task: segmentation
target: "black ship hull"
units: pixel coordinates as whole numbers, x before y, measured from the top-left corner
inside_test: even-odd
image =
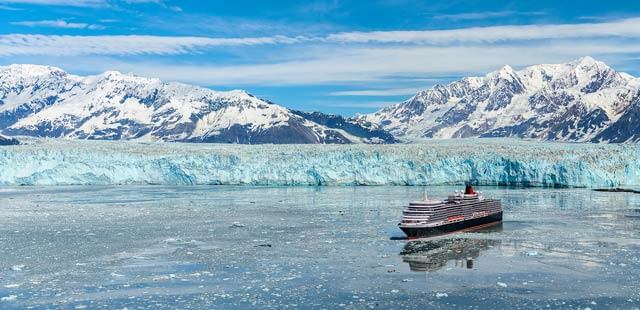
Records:
[[[434,227],[399,227],[409,238],[419,238],[435,236],[464,230],[471,230],[475,228],[481,228],[492,224],[496,224],[502,221],[502,211],[484,217],[452,223]]]

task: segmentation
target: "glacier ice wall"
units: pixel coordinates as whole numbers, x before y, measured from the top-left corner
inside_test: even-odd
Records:
[[[387,145],[248,145],[153,143],[125,141],[79,141],[48,139],[36,139],[21,145],[0,147],[0,185],[61,185],[162,184],[174,185],[199,184],[300,185],[430,185],[460,183],[472,179],[481,184],[494,185],[605,187],[621,186],[636,187],[640,185],[640,147],[635,145],[580,144],[525,141],[508,139],[473,139],[439,140],[415,144]]]

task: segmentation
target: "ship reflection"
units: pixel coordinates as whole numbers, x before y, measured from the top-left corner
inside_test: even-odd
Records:
[[[475,260],[480,256],[481,252],[500,245],[502,240],[481,239],[473,238],[446,238],[444,239],[408,241],[400,254],[404,262],[409,264],[411,271],[425,272],[432,272],[437,271],[446,266],[449,261],[455,261],[454,266],[469,269],[473,269],[476,263]],[[492,231],[502,227],[494,227]]]

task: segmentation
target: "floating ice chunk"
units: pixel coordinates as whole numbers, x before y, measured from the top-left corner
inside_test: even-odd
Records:
[[[15,301],[17,299],[17,295],[8,295],[10,296],[5,296],[0,298],[0,301]]]
[[[11,268],[12,271],[22,271],[26,266],[21,264],[19,265],[13,265]]]
[[[497,282],[497,285],[501,287],[506,288],[508,285],[505,283],[501,282]]]
[[[525,254],[528,256],[538,256],[539,254],[539,252],[535,251],[530,251]]]
[[[446,293],[436,293],[436,298],[441,298],[448,297],[448,294]]]
[[[3,286],[6,288],[17,288],[21,286],[21,284],[8,284]]]

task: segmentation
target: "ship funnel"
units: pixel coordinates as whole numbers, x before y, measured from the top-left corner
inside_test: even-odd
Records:
[[[467,195],[471,195],[475,194],[475,192],[473,188],[470,183],[468,183],[466,184],[465,193]]]

